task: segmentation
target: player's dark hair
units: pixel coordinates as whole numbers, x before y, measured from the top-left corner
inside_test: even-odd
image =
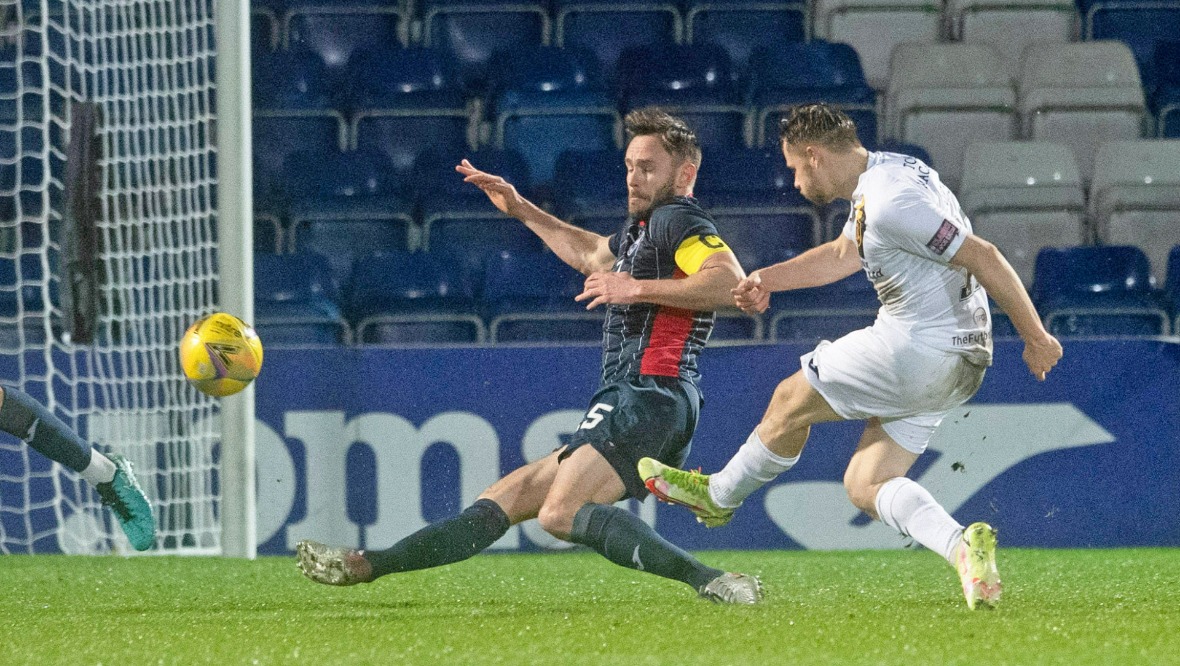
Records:
[[[646,107],[629,112],[624,119],[624,125],[629,143],[635,136],[658,136],[664,148],[679,161],[687,160],[699,167],[701,162],[701,149],[699,140],[695,132],[682,120],[656,107]]]
[[[785,142],[788,146],[810,143],[818,144],[833,150],[846,150],[860,145],[854,121],[838,107],[823,103],[794,106],[787,115],[780,120],[780,143]]]

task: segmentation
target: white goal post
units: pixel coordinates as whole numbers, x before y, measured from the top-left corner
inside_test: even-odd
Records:
[[[253,444],[253,390],[219,401],[199,393],[181,378],[176,345],[187,325],[209,311],[225,310],[251,322],[253,317],[248,0],[0,0],[0,381],[31,394],[90,441],[130,458],[154,508],[159,537],[154,553],[255,556]],[[128,553],[127,540],[87,484],[8,435],[0,435],[0,552]]]

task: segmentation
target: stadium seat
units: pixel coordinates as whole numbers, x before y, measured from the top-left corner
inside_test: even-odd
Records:
[[[328,262],[324,256],[311,253],[279,255],[256,253],[254,259],[255,327],[267,345],[337,344],[348,341],[347,326],[340,311],[338,290],[332,279]]]
[[[714,327],[708,341],[711,346],[720,343],[753,342],[764,340],[765,318],[761,315],[748,315],[736,309],[730,310],[726,309],[715,312]]]
[[[1023,121],[1023,135],[1029,139],[1062,143],[1069,146],[1078,162],[1083,181],[1088,183],[1092,175],[1095,155],[1100,144],[1109,141],[1135,139],[1141,136],[1145,106],[1144,95],[1135,61],[1127,46],[1119,42],[1105,41],[1064,44],[1032,44],[1023,51],[1021,76],[1018,87],[1018,102]]]
[[[1027,287],[1033,283],[1036,254],[1043,247],[1080,244],[1087,242],[1085,222],[1085,194],[1075,159],[1067,146],[1042,142],[993,142],[971,144],[966,151],[960,201],[977,234],[993,243],[1002,251]]]
[[[1169,248],[1180,243],[1180,140],[1153,140],[1111,142],[1100,145],[1095,163],[1095,172],[1090,194],[1090,213],[1096,225],[1097,237],[1103,243],[1118,245],[1135,245],[1147,253],[1156,283],[1163,284]]]
[[[834,340],[852,331],[872,325],[880,306],[874,288],[862,272],[858,272],[835,283],[820,287],[774,293],[771,300],[771,320],[769,336],[772,341],[804,343],[810,345],[816,344],[821,340]]]
[[[355,341],[362,344],[424,343],[468,343],[483,342],[487,335],[482,320],[476,315],[471,288],[452,266],[432,255],[420,253],[377,252],[358,258],[347,286],[345,297],[345,312],[356,328]]]
[[[690,44],[714,44],[724,49],[734,63],[747,63],[754,48],[762,47],[776,48],[786,42],[805,42],[808,37],[807,2],[764,2],[749,0],[686,0],[685,41]]]
[[[473,90],[483,90],[489,69],[489,61],[495,53],[550,44],[550,20],[545,3],[514,0],[425,0],[422,4],[424,45],[438,48],[455,58],[462,70],[466,84]]]
[[[803,103],[825,102],[839,105],[856,123],[861,141],[867,145],[875,144],[878,136],[876,102],[876,93],[867,85],[857,52],[851,46],[818,40],[805,43],[787,42],[772,48],[760,47],[752,51],[744,102],[756,111],[754,145],[777,147],[779,143],[779,120],[791,106]]]
[[[464,110],[466,105],[462,81],[456,63],[443,52],[437,49],[421,47],[404,48],[394,45],[385,45],[357,49],[349,60],[345,82],[349,90],[350,108],[358,110],[375,109]]]
[[[318,54],[306,49],[293,49],[255,54],[252,59],[253,107],[261,109],[305,110],[323,110],[333,108],[335,89],[326,66]]]
[[[613,148],[599,150],[567,150],[559,155],[555,165],[553,192],[556,213],[562,218],[605,235],[618,229],[627,217],[627,201],[626,170],[624,162],[624,151]]]
[[[465,158],[478,169],[504,178],[526,197],[531,196],[532,182],[528,167],[522,156],[514,151],[485,148],[476,151],[456,151],[428,150],[419,155],[414,164],[413,190],[415,199],[421,207],[433,210],[445,210],[447,201],[471,200],[477,210],[481,208],[492,211],[491,204],[484,193],[476,187],[464,181],[464,177],[454,169]]]
[[[600,342],[602,337],[603,310],[586,311],[584,305],[573,300],[582,290],[585,278],[550,252],[521,252],[501,251],[487,254],[482,293],[486,317],[489,321],[489,341],[496,343],[539,342]]]
[[[942,28],[942,0],[816,0],[813,6],[812,37],[850,44],[857,52],[864,67],[866,80],[874,88],[881,91],[886,89],[889,79],[890,56],[895,46],[905,42],[935,43],[940,39]]]
[[[1150,273],[1147,256],[1138,248],[1130,246],[1043,248],[1037,256],[1032,296],[1049,332],[1055,335],[1106,336],[1135,335],[1165,335],[1170,331],[1168,314],[1150,285]]]
[[[787,260],[816,244],[818,222],[814,211],[805,207],[777,209],[752,204],[747,210],[732,204],[724,207],[710,210],[720,236],[732,250],[741,265],[747,272]]]
[[[330,259],[334,277],[339,284],[348,276],[356,256],[373,251],[405,251],[413,249],[417,243],[417,233],[414,225],[412,205],[403,199],[393,196],[303,198],[292,204],[290,212],[289,244],[291,251],[321,253]]]
[[[1173,320],[1172,334],[1180,334],[1180,245],[1176,245],[1169,253],[1167,273],[1164,289],[1164,293],[1168,303]]]
[[[275,50],[278,46],[282,35],[279,19],[274,11],[263,7],[252,7],[250,11],[251,41],[252,53],[259,54]]]
[[[282,227],[282,220],[278,215],[261,212],[255,210],[253,224],[253,248],[255,253],[262,253],[277,254],[283,252],[286,248]]]
[[[632,48],[625,50],[617,71],[616,81],[624,110],[656,105],[682,118],[694,129],[703,147],[742,147],[748,144],[747,115],[735,85],[729,55],[719,47],[707,44],[687,45],[666,44]]]
[[[361,4],[340,5],[329,3],[297,6],[288,11],[284,18],[284,32],[286,39],[286,48],[304,48],[318,53],[329,70],[337,74],[343,74],[353,54],[360,49],[377,48],[394,44],[405,44],[408,30],[408,23],[399,5]]]
[[[256,196],[263,198],[285,198],[286,193],[281,191],[280,166],[292,154],[301,151],[313,151],[321,153],[339,152],[345,148],[346,128],[343,114],[334,110],[303,110],[255,109],[253,116],[253,153],[255,168]]]
[[[553,42],[557,47],[586,49],[592,51],[606,72],[614,72],[620,63],[620,57],[625,49],[645,45],[680,43],[682,34],[682,19],[676,3],[644,2],[628,0],[556,0],[554,7],[556,18]]]
[[[1152,109],[1157,119],[1157,135],[1163,138],[1180,138],[1180,40],[1165,40],[1157,43],[1153,61],[1155,88],[1151,95]]]
[[[1026,46],[1034,42],[1073,42],[1079,33],[1079,18],[1074,0],[948,0],[945,11],[950,28],[951,37],[962,42],[989,45],[998,53],[1005,63],[1007,73],[1014,78],[1018,75],[1021,53]]]
[[[959,185],[965,147],[974,142],[1014,140],[1019,136],[1015,90],[997,53],[989,46],[981,44],[902,44],[893,50],[886,104],[886,123],[889,135],[899,140],[922,145],[939,165],[938,172],[944,182],[955,191]]]
[[[503,249],[518,252],[540,252],[544,246],[538,236],[517,220],[500,214],[485,197],[481,200],[470,196],[440,197],[422,203],[423,231],[422,250],[444,257],[478,283],[486,254]]]
[[[463,110],[381,109],[367,109],[357,113],[353,120],[352,133],[353,146],[359,150],[373,150],[383,153],[390,162],[393,172],[403,177],[410,177],[414,163],[423,154],[429,152],[462,153],[469,147],[468,136],[471,120]]]
[[[1087,41],[1106,40],[1119,40],[1129,45],[1142,66],[1149,64],[1157,41],[1174,40],[1180,33],[1180,3],[1170,0],[1158,0],[1154,2],[1146,2],[1142,0],[1077,0],[1083,16],[1083,36]]]
[[[552,180],[557,156],[568,148],[601,149],[616,147],[619,140],[621,121],[593,55],[584,50],[544,47],[505,55],[497,60],[496,73],[490,83],[493,94],[489,112],[494,119],[494,143],[497,148],[516,151],[524,157],[535,185],[545,190]]]

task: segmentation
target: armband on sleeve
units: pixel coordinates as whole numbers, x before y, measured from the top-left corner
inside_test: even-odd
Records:
[[[675,254],[675,261],[678,267],[687,275],[692,275],[699,271],[701,266],[708,257],[719,252],[730,252],[730,248],[716,234],[698,234],[686,238],[680,245]]]

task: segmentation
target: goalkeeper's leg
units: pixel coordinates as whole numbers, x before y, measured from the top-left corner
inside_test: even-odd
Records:
[[[505,534],[511,525],[536,517],[557,472],[558,462],[556,452],[542,459],[519,468],[491,486],[469,507],[456,516],[433,523],[410,535],[385,550],[357,550],[344,547],[332,547],[312,541],[301,541],[297,546],[298,564],[304,574],[314,581],[331,585],[348,585],[372,581],[384,575],[435,567],[462,561],[481,552]]]
[[[103,504],[110,506],[132,545],[138,550],[146,550],[155,543],[155,524],[148,501],[135,478],[129,461],[117,455],[108,457],[98,451],[40,403],[25,393],[13,387],[0,387],[0,430],[18,437],[34,450],[76,472],[96,489]]]

